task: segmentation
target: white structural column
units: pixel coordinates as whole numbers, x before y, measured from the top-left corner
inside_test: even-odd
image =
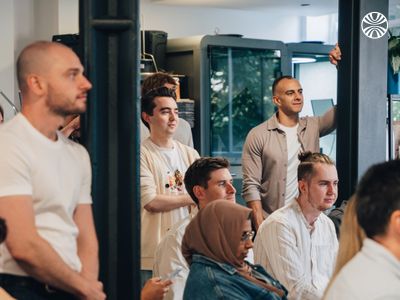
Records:
[[[14,26],[14,1],[6,0],[0,0],[0,27],[2,28],[0,53],[0,90],[4,92],[13,102],[14,98]],[[13,110],[11,106],[0,95],[0,104],[3,108],[5,112],[5,119],[7,120],[13,116]]]

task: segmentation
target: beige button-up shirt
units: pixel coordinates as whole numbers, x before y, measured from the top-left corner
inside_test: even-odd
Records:
[[[246,202],[257,200],[261,200],[264,215],[267,216],[285,204],[285,195],[288,158],[286,135],[279,127],[278,119],[275,113],[271,118],[252,129],[249,133],[243,146],[242,161],[243,185],[242,196]],[[301,147],[301,151],[306,151],[319,152],[319,138],[332,132],[336,126],[336,106],[321,117],[303,117],[299,119],[298,134],[297,134]]]

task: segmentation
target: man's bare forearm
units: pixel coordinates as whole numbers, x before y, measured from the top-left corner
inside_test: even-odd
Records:
[[[195,205],[195,204],[191,198],[190,195],[186,194],[179,195],[173,196],[175,195],[160,195],[162,194],[158,195],[151,201],[146,205],[143,207],[150,212],[163,212],[170,211],[177,208],[193,205]]]
[[[38,236],[28,241],[25,246],[20,247],[25,249],[25,251],[10,251],[13,257],[24,270],[29,275],[44,283],[48,284],[53,287],[61,289],[79,297],[85,293],[85,288],[86,280],[75,271],[68,266],[47,242]]]
[[[98,242],[93,219],[92,208],[90,204],[79,204],[74,213],[74,220],[79,230],[79,234],[77,238],[77,243],[78,255],[82,264],[81,275],[88,279],[93,280],[98,280],[99,273]]]
[[[88,279],[93,280],[98,280],[99,274],[99,265],[98,250],[93,248],[88,245],[84,247],[78,245],[78,255],[81,261],[82,265],[82,269],[80,273],[82,276]]]
[[[264,220],[262,207],[261,202],[260,200],[255,200],[247,202],[247,206],[253,210],[253,215],[252,217],[254,226],[257,231],[259,227],[263,221]]]
[[[5,243],[12,257],[28,275],[44,283],[75,295],[81,299],[104,299],[105,295],[102,291],[102,284],[96,281],[85,278],[68,266],[61,257],[47,241],[40,236],[36,228],[32,203],[32,198],[29,196],[14,196],[2,197],[0,203],[0,217],[3,217],[6,221],[8,229],[8,234]]]

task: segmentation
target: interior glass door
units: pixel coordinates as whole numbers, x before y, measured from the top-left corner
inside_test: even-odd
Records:
[[[241,162],[242,148],[248,133],[251,129],[269,118],[274,112],[274,106],[272,102],[272,83],[281,73],[281,54],[279,50],[263,49],[254,49],[219,46],[211,46],[210,51],[210,134],[210,150],[211,156],[221,156],[226,158],[231,162],[236,190],[241,190]]]
[[[321,116],[330,109],[337,103],[337,69],[329,62],[328,53],[297,52],[293,52],[292,57],[292,64],[293,76],[299,80],[303,88],[304,102],[304,106],[300,116]],[[320,138],[320,152],[328,155],[331,159],[336,160],[336,130],[329,134]]]

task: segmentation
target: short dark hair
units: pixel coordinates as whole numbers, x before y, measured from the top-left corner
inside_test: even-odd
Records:
[[[175,91],[162,86],[157,88],[156,88],[149,91],[141,97],[141,113],[145,112],[149,115],[153,115],[153,111],[156,106],[155,101],[154,101],[156,97],[170,97],[174,99],[176,102],[176,96]],[[143,119],[142,115],[141,118],[146,127],[150,129],[148,123]]]
[[[314,173],[314,165],[317,163],[332,165],[335,165],[333,161],[327,155],[320,153],[313,153],[309,151],[305,151],[307,152],[300,153],[298,156],[300,163],[298,167],[297,174],[298,180],[304,180],[302,179],[308,180],[311,178]]]
[[[193,190],[194,186],[198,185],[206,189],[208,186],[208,182],[211,178],[211,174],[213,171],[226,168],[229,169],[230,165],[229,161],[227,159],[220,157],[203,157],[194,161],[189,167],[185,173],[184,181],[186,189],[189,194],[195,203],[199,206],[199,201],[194,194]]]
[[[0,114],[3,118],[4,120],[4,111],[1,105],[0,106]]]
[[[284,76],[279,77],[275,79],[272,85],[272,94],[274,97],[276,90],[276,88],[280,81],[284,80],[285,79],[289,79],[289,80],[293,79],[297,79],[292,76],[288,75],[284,75]]]
[[[385,234],[387,230],[388,223],[393,212],[400,209],[400,160],[395,160],[387,162],[374,165],[368,169],[361,179],[356,190],[357,202],[356,210],[359,223],[369,238]]]
[[[151,90],[161,87],[165,86],[165,84],[168,84],[177,85],[176,81],[171,75],[167,73],[158,72],[149,76],[143,81],[141,89],[141,94],[142,96],[146,94]]]

